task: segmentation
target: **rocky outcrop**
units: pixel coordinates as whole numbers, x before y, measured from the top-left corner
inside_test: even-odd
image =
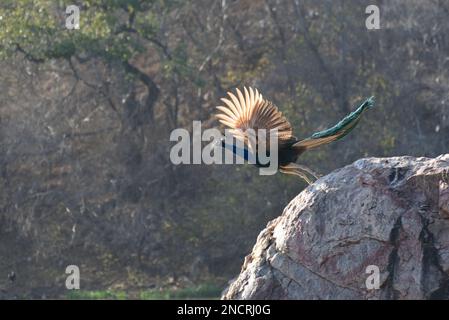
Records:
[[[246,257],[241,272],[224,293],[223,299],[449,299],[449,153],[434,159],[409,157],[373,158],[362,159],[331,173],[312,184],[291,201],[281,216],[270,222],[260,234],[251,254]]]

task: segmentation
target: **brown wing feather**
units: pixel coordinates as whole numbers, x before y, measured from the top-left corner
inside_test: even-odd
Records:
[[[243,93],[237,88],[236,90],[237,96],[231,92],[227,92],[230,99],[224,98],[220,99],[224,102],[225,106],[218,106],[217,109],[222,112],[216,115],[220,122],[231,129],[231,132],[236,138],[243,139],[246,144],[248,138],[245,133],[247,129],[253,129],[257,133],[257,129],[265,129],[268,131],[272,129],[278,129],[278,134],[279,144],[285,143],[292,140],[292,129],[290,124],[287,120],[273,103],[264,99],[257,89],[253,90],[250,86],[249,90],[244,86]]]

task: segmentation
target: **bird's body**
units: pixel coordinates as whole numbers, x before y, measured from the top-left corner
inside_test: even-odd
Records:
[[[308,176],[318,177],[313,171],[306,167],[296,163],[300,155],[307,150],[338,140],[345,136],[356,126],[360,119],[361,114],[368,108],[372,107],[374,102],[372,97],[364,101],[355,111],[351,113],[334,126],[326,130],[315,133],[308,138],[300,140],[293,136],[291,125],[278,109],[273,103],[263,98],[261,94],[256,90],[244,88],[244,93],[237,89],[237,96],[230,92],[228,92],[229,99],[224,98],[220,99],[227,105],[217,107],[222,113],[216,115],[220,122],[227,126],[234,137],[244,142],[244,149],[240,151],[235,144],[229,145],[222,139],[222,147],[230,150],[235,154],[243,155],[244,159],[248,160],[251,154],[255,155],[255,165],[261,167],[270,165],[261,163],[258,158],[258,147],[261,139],[265,140],[269,151],[269,136],[261,137],[257,135],[252,138],[250,133],[254,132],[258,133],[258,129],[265,129],[268,135],[273,129],[277,130],[278,151],[278,161],[279,171],[283,173],[298,175],[309,183],[312,183]]]

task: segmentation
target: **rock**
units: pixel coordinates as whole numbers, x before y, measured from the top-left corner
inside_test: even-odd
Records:
[[[373,158],[362,159],[322,177],[299,194],[285,209],[282,215],[270,222],[260,234],[251,254],[246,257],[240,274],[224,292],[222,299],[449,299],[449,153],[434,159],[409,157]],[[377,278],[379,286],[367,286],[367,282],[374,285]],[[367,266],[379,270],[378,275]]]

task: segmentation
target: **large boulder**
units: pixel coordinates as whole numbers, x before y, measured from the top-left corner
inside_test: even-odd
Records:
[[[270,222],[260,234],[251,254],[246,257],[240,275],[232,282],[223,295],[224,299],[449,299],[449,153],[434,159],[409,157],[377,158],[361,159],[320,179],[300,193],[285,209],[282,215]]]

